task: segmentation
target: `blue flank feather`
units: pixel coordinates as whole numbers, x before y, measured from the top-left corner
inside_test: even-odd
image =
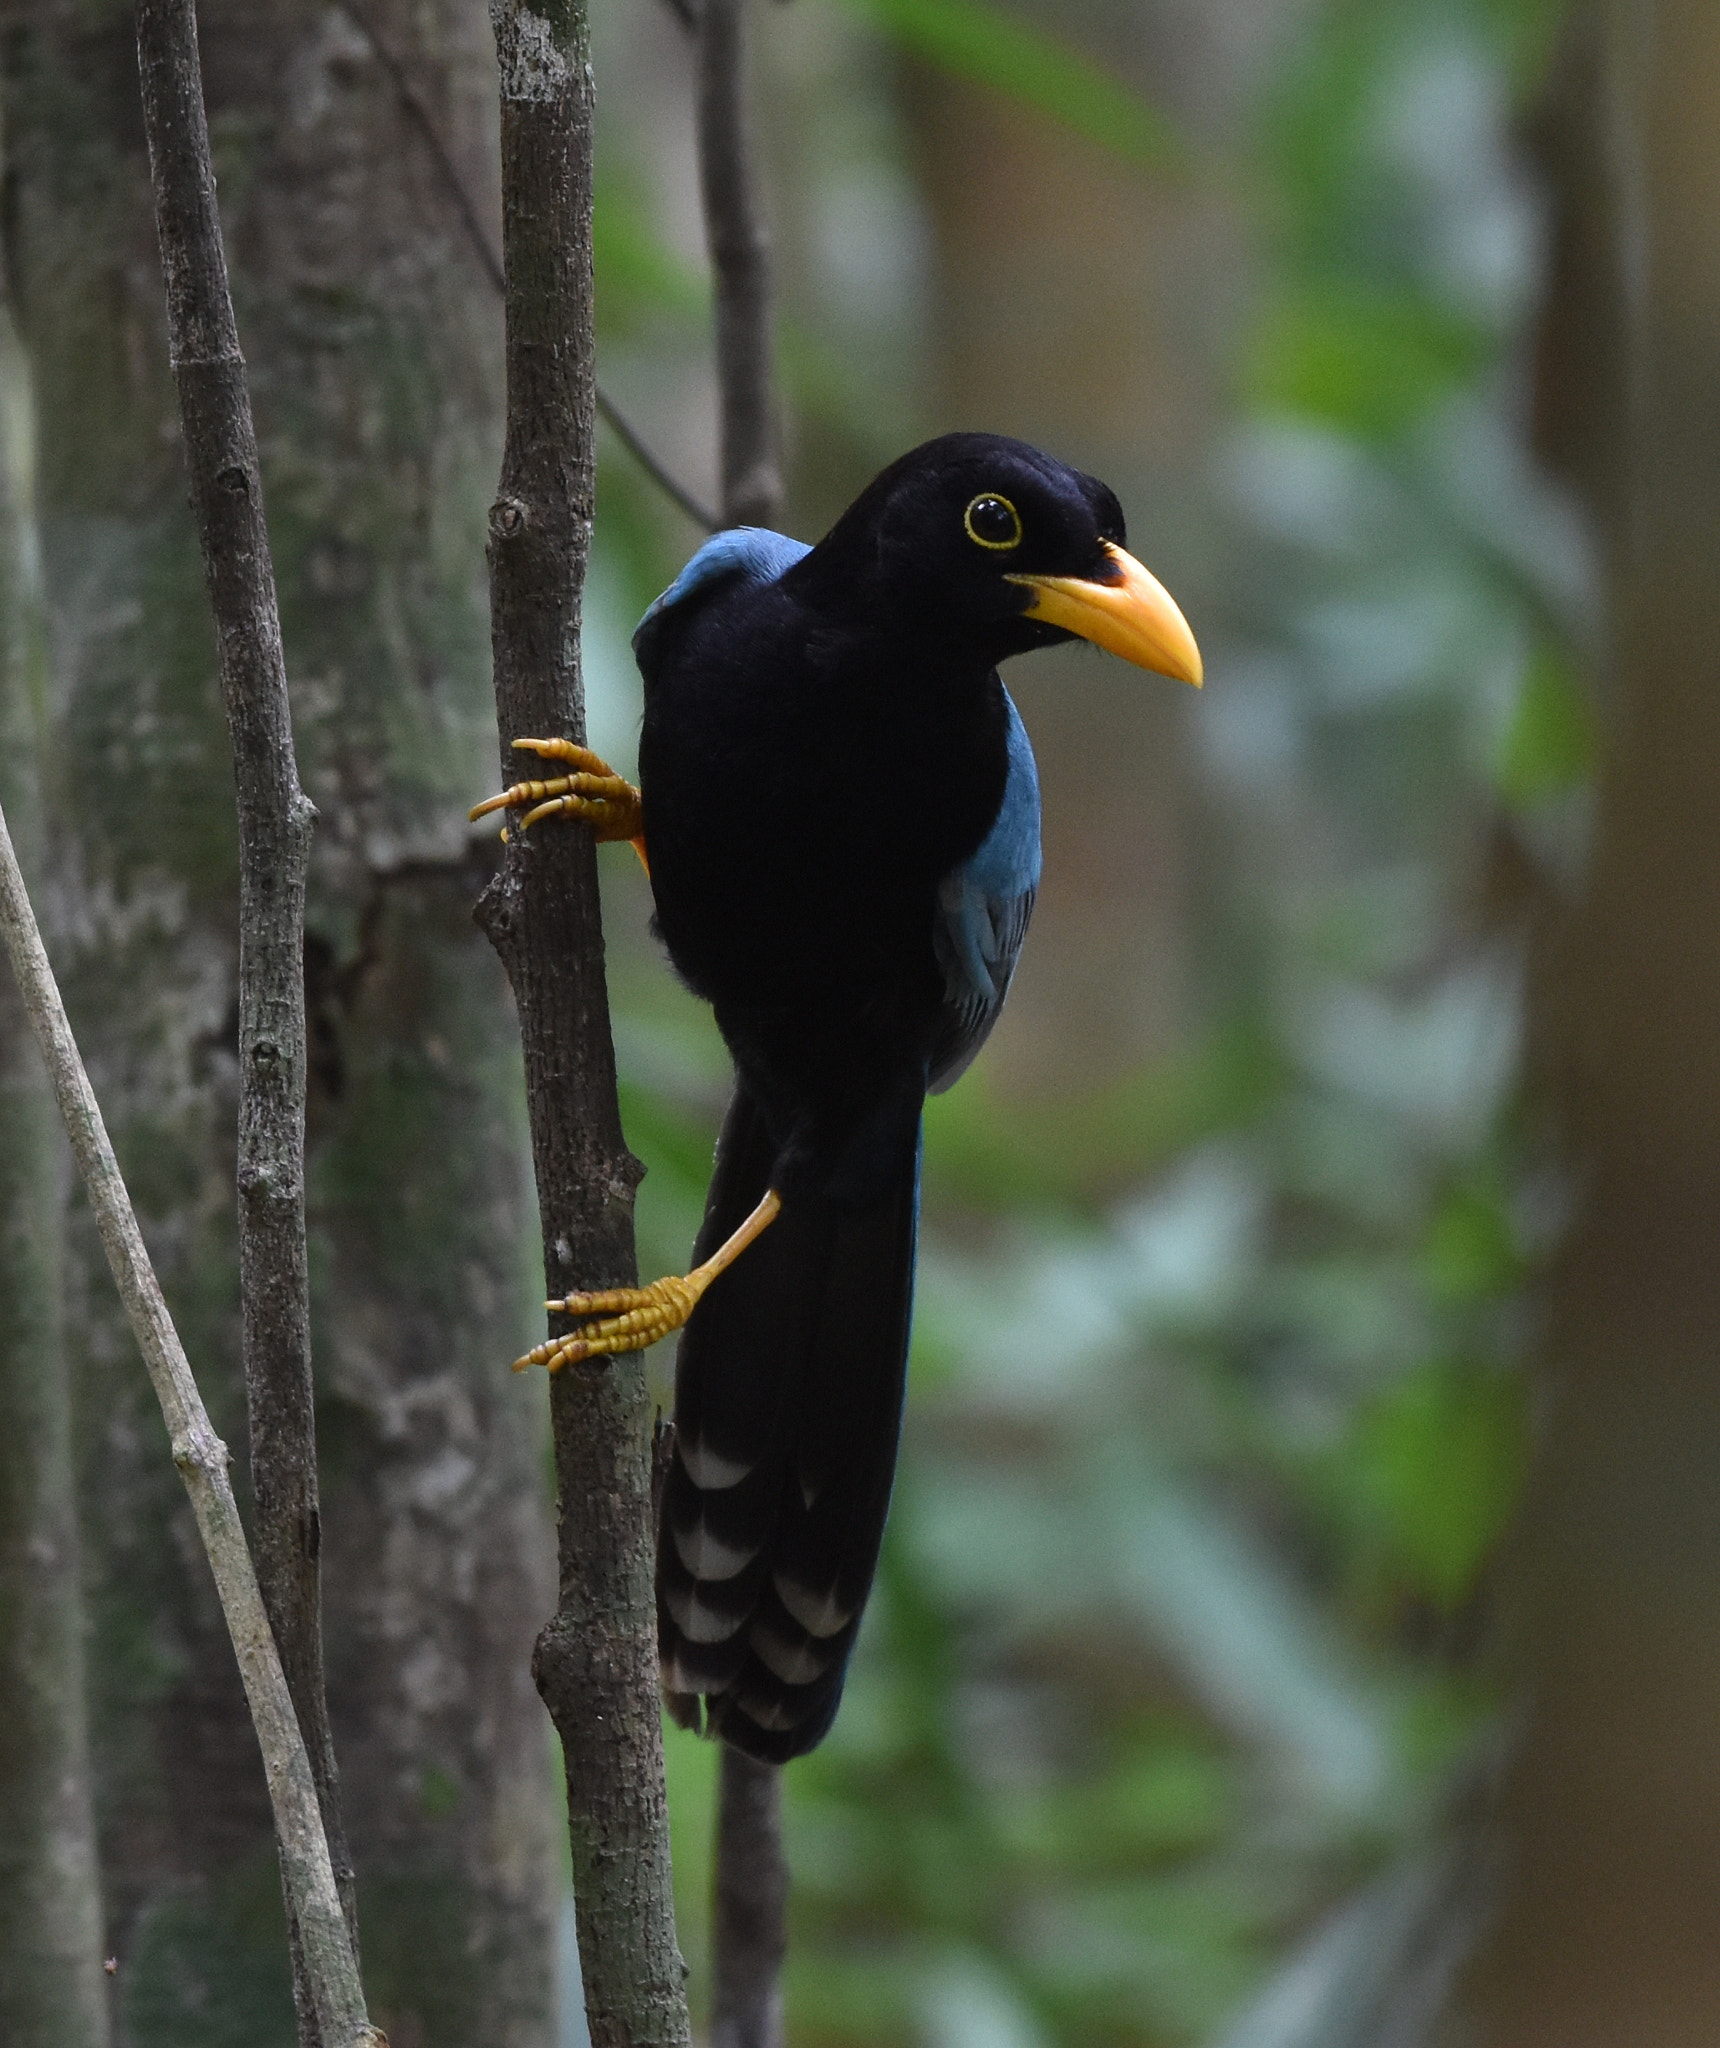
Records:
[[[963,1073],[982,1046],[1003,1006],[1029,921],[1041,873],[1040,794],[1034,755],[1018,710],[1006,691],[1008,770],[1002,805],[990,832],[973,854],[940,882],[934,944],[946,983],[942,1034],[931,1064],[931,1092],[943,1092]]]

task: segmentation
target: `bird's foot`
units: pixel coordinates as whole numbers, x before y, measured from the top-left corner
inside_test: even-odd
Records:
[[[685,1325],[707,1283],[694,1274],[685,1277],[667,1276],[646,1286],[574,1294],[546,1303],[547,1310],[585,1320],[586,1328],[568,1335],[549,1339],[515,1362],[515,1372],[542,1364],[552,1373],[588,1358],[644,1349]]]
[[[522,832],[541,819],[560,815],[586,823],[600,842],[630,840],[643,849],[643,819],[639,789],[614,772],[597,754],[566,739],[521,738],[512,746],[567,765],[575,772],[545,780],[523,781],[473,807],[468,816],[474,821],[493,811],[530,806],[519,825]]]
[[[756,1208],[712,1256],[685,1276],[666,1276],[645,1286],[579,1293],[545,1303],[549,1313],[569,1315],[587,1324],[583,1330],[547,1340],[513,1363],[516,1372],[541,1364],[551,1373],[588,1358],[644,1349],[685,1325],[709,1284],[773,1221],[780,1210],[780,1198],[769,1189]]]

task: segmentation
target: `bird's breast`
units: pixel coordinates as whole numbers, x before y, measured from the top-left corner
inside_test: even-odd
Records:
[[[658,928],[678,970],[693,988],[717,1004],[810,1002],[823,1013],[905,1003],[935,1006],[939,984],[931,943],[938,881],[982,841],[1000,806],[1007,769],[1005,700],[995,675],[952,676],[875,648],[846,659],[829,635],[804,632],[759,641],[695,634],[651,683],[641,743],[641,774]]]

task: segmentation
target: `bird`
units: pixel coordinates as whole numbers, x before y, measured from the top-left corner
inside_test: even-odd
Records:
[[[879,1556],[903,1415],[919,1215],[922,1104],[965,1071],[998,1019],[1015,970],[1040,879],[1040,796],[1032,748],[998,664],[1030,650],[1080,637],[1149,670],[1199,685],[1202,659],[1182,612],[1127,548],[1122,507],[1108,486],[1017,439],[963,431],[925,442],[883,469],[815,546],[761,528],[732,528],[708,539],[643,617],[632,643],[645,687],[636,789],[583,746],[556,737],[513,742],[568,772],[517,784],[473,809],[583,821],[600,840],[632,840],[651,877],[655,929],[677,974],[713,1008],[735,1071],[691,1271],[640,1287],[570,1295],[547,1306],[581,1325],[517,1361],[550,1367],[646,1346],[679,1327],[671,1453],[658,1507],[657,1594],[662,1691],[672,1716],[772,1765],[809,1751],[831,1728]]]

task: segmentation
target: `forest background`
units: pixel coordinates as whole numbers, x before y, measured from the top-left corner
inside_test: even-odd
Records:
[[[813,537],[883,460],[949,425],[1013,431],[1105,476],[1208,655],[1200,701],[1067,650],[1013,672],[1047,787],[1047,876],[1020,979],[985,1062],[928,1117],[926,1234],[904,1462],[880,1586],[836,1733],[787,1779],[793,2042],[979,2048],[1708,2042],[1720,2026],[1716,1610],[1720,1122],[1720,703],[1713,688],[1720,262],[1710,141],[1720,109],[1720,25],[1697,0],[1106,0],[1006,11],[969,0],[801,0],[755,16],[756,100],[781,287],[790,529]],[[399,2048],[578,2040],[552,1754],[527,1657],[553,1599],[542,1390],[504,1367],[540,1331],[517,1056],[503,977],[467,914],[494,854],[463,822],[494,777],[483,552],[500,444],[500,308],[424,130],[494,214],[494,57],[481,8],[219,3],[201,16],[222,202],[259,427],[313,853],[311,1213],[331,1678],[373,2013]],[[6,14],[0,788],[165,1287],[226,1435],[242,1438],[232,1217],[235,838],[227,752],[166,359],[129,11],[98,0],[23,0]],[[254,1744],[177,1482],[7,994],[0,998],[0,1622],[0,1825],[7,1902],[53,1866],[71,1968],[111,1956],[56,2040],[204,2048],[293,2038],[277,1879]],[[713,402],[684,28],[667,4],[597,7],[599,375],[674,473],[713,499]],[[725,1083],[721,1046],[650,944],[643,881],[619,858],[605,872],[610,969],[645,1268],[681,1269]],[[626,636],[699,535],[607,441],[584,638],[594,744],[630,766],[638,698]],[[668,1750],[683,1942],[699,2001],[713,1752],[677,1735]],[[22,1972],[11,1905],[0,1911],[0,1984]]]

